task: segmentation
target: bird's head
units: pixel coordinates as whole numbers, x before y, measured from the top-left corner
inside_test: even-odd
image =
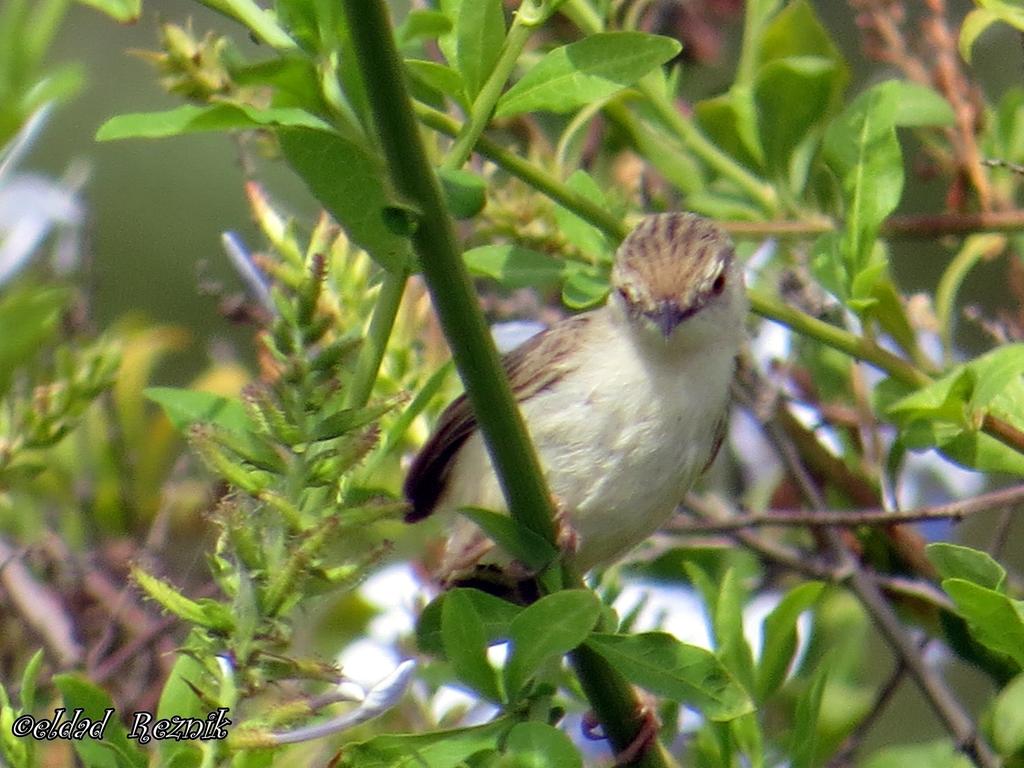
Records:
[[[747,309],[742,273],[737,265],[733,246],[728,236],[709,220],[691,213],[668,213],[648,216],[629,234],[618,249],[612,275],[612,299],[637,329],[658,334],[664,341],[685,336],[714,334],[716,327],[723,333],[738,333]]]

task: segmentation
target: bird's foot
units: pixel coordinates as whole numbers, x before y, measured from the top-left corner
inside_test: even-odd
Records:
[[[655,742],[661,725],[648,702],[640,705],[640,726],[631,743],[614,755],[616,768],[625,767],[633,764],[646,753]],[[584,737],[591,740],[607,739],[593,711],[589,711],[583,715],[582,728]]]
[[[575,555],[579,549],[579,534],[573,525],[568,511],[557,496],[552,495],[552,503],[555,511],[554,516],[554,521],[556,532],[556,545],[561,552],[566,555]]]

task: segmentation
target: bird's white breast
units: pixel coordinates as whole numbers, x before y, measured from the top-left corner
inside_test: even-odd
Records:
[[[582,570],[615,558],[641,542],[665,522],[710,457],[727,403],[735,349],[707,348],[699,345],[682,349],[648,347],[641,349],[628,333],[606,333],[602,344],[584,344],[581,364],[556,383],[522,403],[522,411],[554,496],[576,531],[578,540],[577,565]],[[444,507],[476,506],[504,510],[506,506],[478,432],[461,448],[444,501]],[[465,546],[477,532],[463,522],[450,543],[450,550]],[[598,321],[610,324],[607,314]]]

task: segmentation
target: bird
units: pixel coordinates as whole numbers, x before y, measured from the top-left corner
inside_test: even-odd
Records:
[[[558,511],[560,525],[570,532],[566,553],[579,573],[616,561],[654,533],[669,518],[697,478],[713,462],[725,434],[731,382],[743,338],[748,307],[742,271],[730,239],[713,221],[690,212],[647,214],[622,242],[615,255],[608,298],[602,307],[562,319],[504,356],[502,362]],[[407,522],[414,523],[432,514],[474,507],[507,513],[507,506],[470,403],[462,394],[442,414],[431,436],[413,459],[403,485]],[[530,575],[465,516],[456,519],[436,579],[444,586],[515,583]]]

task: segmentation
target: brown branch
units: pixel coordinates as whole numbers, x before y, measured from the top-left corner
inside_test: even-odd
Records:
[[[963,236],[980,232],[1002,232],[1011,233],[1024,231],[1024,209],[958,213],[916,214],[892,215],[881,226],[880,235],[890,239],[930,239],[948,236]],[[779,239],[809,239],[838,229],[837,223],[825,217],[800,220],[757,221],[740,221],[718,222],[734,239],[751,239],[771,237]]]
[[[22,560],[23,552],[16,549],[0,538],[0,584],[6,592],[10,601],[32,630],[39,635],[55,658],[60,668],[76,667],[81,661],[85,651],[76,639],[74,624],[57,593],[46,585],[38,582]]]
[[[821,540],[831,554],[840,573],[848,574],[845,583],[856,596],[897,658],[902,660],[923,695],[963,753],[981,768],[998,768],[1000,761],[979,733],[975,724],[942,678],[922,658],[915,643],[884,594],[877,578],[861,564],[846,545],[838,531],[831,527],[817,529]],[[765,435],[773,445],[811,507],[820,513],[827,508],[823,495],[802,463],[799,453],[778,422],[773,417],[761,421]]]
[[[802,510],[771,510],[741,514],[725,518],[672,521],[669,530],[674,533],[697,534],[727,532],[756,527],[849,527],[865,525],[878,526],[942,519],[957,521],[978,513],[1024,504],[1024,485],[1018,485],[984,494],[965,500],[901,511],[893,511],[881,509],[837,510],[806,511]]]

